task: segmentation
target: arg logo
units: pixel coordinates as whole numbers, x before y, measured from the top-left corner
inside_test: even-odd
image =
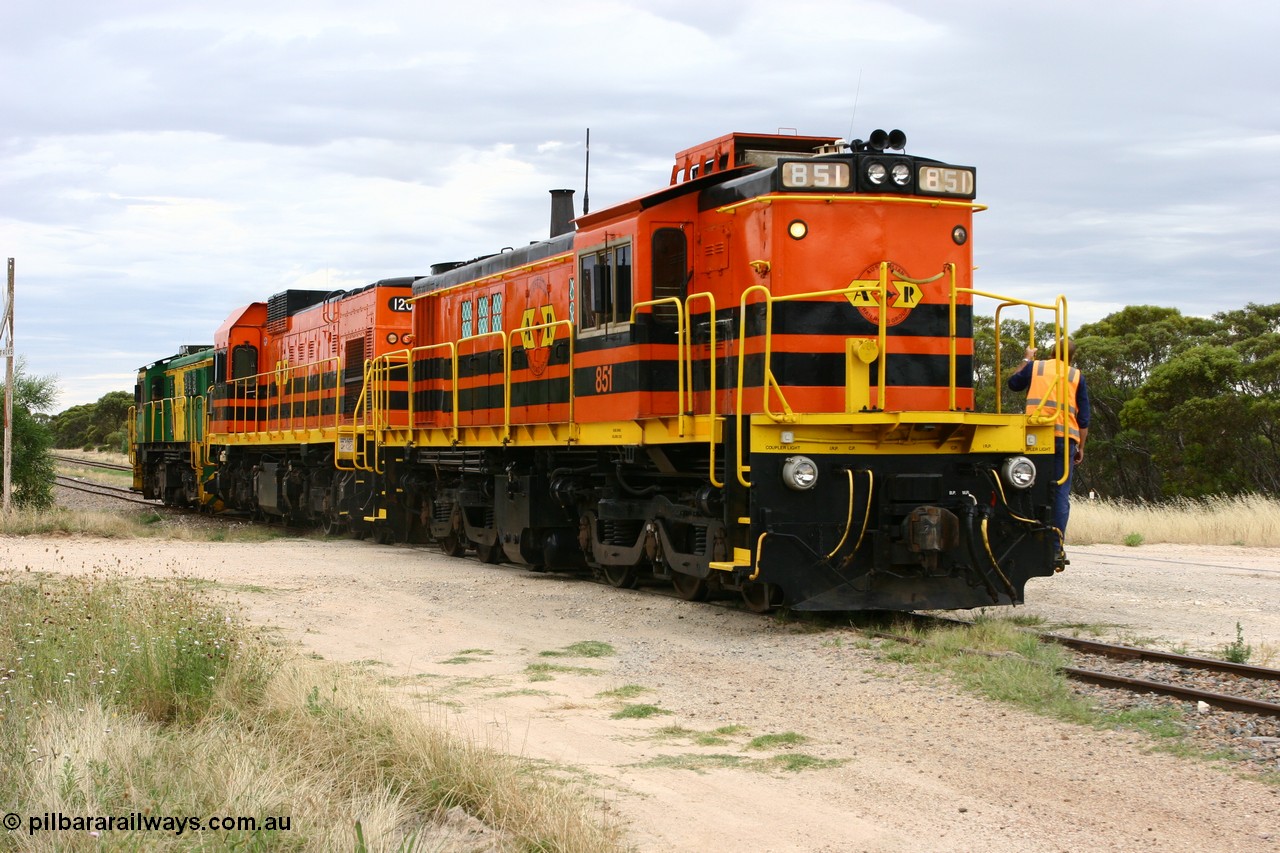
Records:
[[[923,299],[924,293],[921,285],[901,280],[911,278],[901,266],[888,261],[885,299],[886,313],[885,326],[894,326],[902,322]],[[879,295],[873,288],[849,293],[847,298],[865,319],[878,326],[880,319]],[[880,264],[876,263],[866,268],[849,286],[875,288],[879,286]]]
[[[546,370],[552,352],[551,348],[556,336],[556,314],[554,306],[550,302],[550,290],[545,279],[539,276],[531,283],[528,293],[528,306],[523,310],[520,325],[521,342],[525,351],[530,371],[534,376],[541,376]]]

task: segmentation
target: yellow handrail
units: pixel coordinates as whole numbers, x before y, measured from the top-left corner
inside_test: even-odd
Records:
[[[987,210],[987,206],[968,201],[915,198],[899,196],[836,194],[776,193],[757,197],[716,208],[716,213],[736,213],[737,209],[754,204],[769,205],[775,200],[790,201],[803,200],[830,203],[881,203],[922,205],[932,207],[944,207],[965,208],[975,212]]]
[[[137,430],[136,426],[137,410],[137,405],[129,406],[128,412],[127,429],[127,453],[128,459],[131,465],[136,464],[136,448]]]
[[[686,392],[685,373],[687,364],[686,339],[685,303],[677,297],[667,297],[635,303],[632,307],[629,322],[634,323],[639,309],[664,304],[671,304],[675,306],[677,319],[677,366],[678,436],[685,436],[686,411],[689,407],[686,401]]]
[[[765,285],[754,285],[744,290],[739,303],[739,318],[737,396],[735,420],[737,478],[740,484],[749,488],[752,484],[743,476],[749,469],[742,461],[742,427],[744,416],[744,405],[746,317],[747,300],[752,293],[758,291],[766,295],[765,303],[766,308],[763,358],[762,395],[762,407],[766,415],[776,422],[794,422],[796,418],[771,370],[773,302],[808,300],[832,296],[849,296],[855,293],[877,292],[879,300],[878,346],[881,354],[886,352],[886,300],[888,263],[883,261],[880,265],[880,277],[877,285],[858,285],[855,280],[843,288],[797,294],[777,296]],[[884,408],[885,360],[882,356],[879,361],[877,406]],[[783,405],[783,413],[774,413],[769,407],[769,388],[774,389]]]
[[[572,321],[567,319],[553,321],[514,328],[506,332],[506,350],[504,360],[504,443],[510,439],[511,358],[514,347],[513,341],[516,335],[531,334],[536,331],[553,329],[563,327],[569,332],[566,336],[569,348],[568,377],[568,411],[567,422],[572,430],[577,428],[574,419],[575,404],[574,381],[573,371],[576,353],[574,329]],[[548,346],[554,345],[555,341],[554,335]]]
[[[725,484],[716,478],[716,414],[718,393],[716,367],[716,343],[717,312],[714,294],[705,291],[687,296],[685,302],[685,309],[691,320],[692,313],[687,305],[695,299],[704,298],[709,302],[710,309],[709,336],[709,406],[710,427],[708,443],[709,449],[708,474],[711,484],[717,488],[723,488]],[[690,368],[692,372],[692,333],[687,338]],[[693,393],[691,373],[689,386],[690,408],[692,408]]]
[[[504,414],[502,440],[504,444],[510,439],[510,346],[509,335],[516,334],[527,331],[532,327],[527,327],[523,329],[518,328],[509,332],[498,330],[460,338],[457,342],[459,349],[462,344],[487,338],[497,337],[500,342],[500,347],[497,351],[501,353],[503,358],[503,386]],[[454,370],[454,384],[456,388],[458,374],[457,363],[455,359]],[[486,354],[495,350],[485,350]],[[457,357],[461,358],[463,354],[459,353]]]
[[[1035,333],[1034,310],[1038,308],[1054,311],[1054,358],[1066,364],[1066,331],[1068,327],[1067,306],[1065,295],[1058,295],[1052,305],[1027,301],[971,289],[958,289],[963,293],[1004,300],[996,309],[993,329],[995,370],[994,375],[996,412],[1002,412],[1001,397],[1002,386],[1000,316],[1003,308],[1018,305],[1028,308],[1028,322],[1029,348],[1035,348]],[[1066,404],[1057,406],[1052,416],[1041,414],[1044,405],[1042,401],[1035,412],[1026,416],[1029,423],[1040,426],[1052,424],[1062,421],[1065,435],[1066,413]],[[1069,471],[1070,441],[1066,439],[1063,443],[1063,476],[1056,481],[1060,485],[1064,484]],[[1066,402],[1067,371],[1058,372],[1058,400]],[[954,296],[952,310],[954,316]]]
[[[449,385],[452,399],[451,414],[451,443],[456,444],[458,440],[458,390],[457,386],[458,372],[458,361],[456,345],[452,340],[440,343],[420,346],[409,349],[410,363],[410,391],[408,413],[410,427],[414,426],[416,422],[415,416],[416,412],[414,403],[416,395],[413,391],[412,365],[416,360],[413,356],[434,349],[445,348],[449,349],[449,362],[450,370]]]

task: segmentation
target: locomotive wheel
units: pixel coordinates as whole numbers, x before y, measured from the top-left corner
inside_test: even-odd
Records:
[[[338,518],[326,515],[321,524],[321,529],[325,536],[333,536],[340,535],[346,531],[346,522]]]
[[[443,553],[447,556],[460,557],[465,554],[467,541],[464,534],[462,511],[461,506],[455,505],[451,514],[449,533],[441,538],[440,542]]]
[[[606,581],[615,588],[634,589],[638,583],[638,572],[635,566],[604,565],[600,568]]]
[[[477,556],[481,562],[489,564],[496,564],[500,562],[504,552],[501,543],[496,541],[490,545],[478,543],[474,544]]]
[[[672,585],[678,597],[687,601],[702,602],[708,599],[710,591],[710,586],[705,578],[701,578],[678,572],[672,572],[671,579]]]
[[[464,541],[456,532],[451,530],[450,533],[441,538],[440,543],[442,551],[446,556],[456,557],[460,557],[464,556],[466,549]]]
[[[773,584],[763,582],[745,583],[741,590],[743,600],[748,609],[757,613],[768,613],[781,604],[782,596],[780,588]]]

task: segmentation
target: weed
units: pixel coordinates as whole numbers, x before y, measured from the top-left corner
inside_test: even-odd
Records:
[[[1144,537],[1141,533],[1133,532],[1124,536],[1123,541],[1123,545],[1130,547],[1138,547],[1144,543]]]
[[[1243,664],[1248,662],[1253,652],[1252,646],[1244,643],[1243,632],[1241,623],[1237,621],[1236,628],[1236,640],[1224,647],[1224,660],[1235,663]]]

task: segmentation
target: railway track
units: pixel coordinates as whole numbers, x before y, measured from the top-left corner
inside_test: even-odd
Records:
[[[159,501],[144,499],[128,488],[99,483],[65,475],[55,475],[55,484],[60,487],[93,495],[110,498],[122,501],[158,507],[163,505]]]
[[[1280,779],[1280,670],[1031,631],[1042,642],[1063,645],[1069,660],[1058,670],[1072,682],[1072,694],[1085,701],[1100,719],[1111,719],[1118,728],[1143,730],[1158,739],[1176,738],[1208,757],[1223,760],[1238,768]],[[973,624],[963,620],[918,614],[910,620],[933,628]],[[910,644],[924,644],[924,640],[887,631],[870,630],[866,633]],[[969,653],[993,657],[1015,656],[1013,652],[998,653],[966,649]]]
[[[1227,661],[1176,654],[1049,634],[1040,634],[1042,639],[1073,649],[1077,663],[1088,664],[1088,668],[1076,666],[1064,668],[1063,672],[1073,679],[1105,687],[1143,693],[1157,693],[1192,702],[1203,702],[1227,711],[1258,714],[1280,718],[1280,670]]]
[[[1221,660],[1172,653],[1045,633],[1035,632],[1040,641],[1061,645],[1071,650],[1073,665],[1062,667],[1063,674],[1075,681],[1136,694],[1158,694],[1193,703],[1203,703],[1228,712],[1260,715],[1280,720],[1280,670]],[[931,625],[964,625],[972,623],[941,617],[920,615],[914,618]],[[920,643],[915,638],[876,630],[875,635],[913,644]]]
[[[106,470],[129,471],[133,470],[132,466],[128,465],[111,463],[55,454],[51,454],[51,458],[55,461],[70,465],[81,467],[94,468]]]

